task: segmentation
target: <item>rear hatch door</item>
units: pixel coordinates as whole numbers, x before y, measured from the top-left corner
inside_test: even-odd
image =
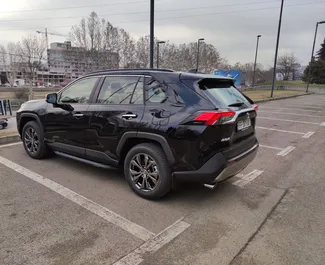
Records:
[[[221,134],[221,143],[218,145],[228,160],[244,152],[256,144],[257,142],[255,135],[256,111],[256,106],[254,102],[234,87],[234,81],[231,79],[227,79],[211,76],[197,75],[197,78],[186,78],[187,74],[184,78],[180,77],[182,82],[189,86],[207,100],[212,103],[216,111],[232,111],[236,114],[229,120],[227,120],[215,126],[210,126],[205,130],[214,130],[216,134]]]

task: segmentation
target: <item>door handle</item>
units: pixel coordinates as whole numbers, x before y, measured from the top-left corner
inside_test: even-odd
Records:
[[[75,117],[83,117],[85,115],[81,113],[76,113],[72,115]]]
[[[122,118],[126,119],[130,119],[137,118],[137,115],[135,114],[126,114],[122,115]]]

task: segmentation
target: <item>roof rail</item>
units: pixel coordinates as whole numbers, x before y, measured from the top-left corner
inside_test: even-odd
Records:
[[[101,70],[88,73],[89,74],[95,73],[112,72],[118,72],[135,71],[144,71],[157,72],[161,71],[166,72],[174,72],[173,70],[167,69],[162,69],[158,68],[153,69],[147,68],[125,68],[121,69],[113,69]]]

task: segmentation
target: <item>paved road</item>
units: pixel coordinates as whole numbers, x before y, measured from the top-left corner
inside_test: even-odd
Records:
[[[325,153],[325,95],[311,95],[292,99],[271,102],[260,105],[257,124],[257,134],[261,145],[257,157],[241,174],[211,190],[192,184],[179,187],[163,200],[156,202],[143,200],[132,193],[126,184],[121,173],[116,170],[103,170],[59,157],[39,161],[28,158],[20,144],[0,148],[0,252],[0,264],[61,264],[85,264],[172,265],[194,264],[243,265],[268,264],[287,265],[324,264],[325,256],[324,226],[325,212],[325,165],[324,161]]]

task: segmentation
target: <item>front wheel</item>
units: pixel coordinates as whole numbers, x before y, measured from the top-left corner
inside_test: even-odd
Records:
[[[166,195],[170,191],[172,186],[171,177],[171,169],[168,163],[168,161],[162,149],[157,145],[150,143],[145,143],[134,146],[128,153],[124,162],[124,172],[126,180],[133,191],[140,196],[147,199],[158,199]]]
[[[33,121],[28,121],[24,126],[22,132],[22,139],[24,147],[26,151],[29,156],[35,159],[41,159],[46,157],[50,155],[51,153],[46,144],[44,141],[44,136],[43,131],[37,122]]]

